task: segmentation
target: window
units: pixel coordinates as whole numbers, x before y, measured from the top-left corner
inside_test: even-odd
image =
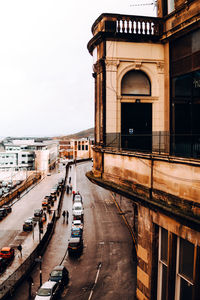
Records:
[[[78,145],[78,150],[81,150],[81,145]]]
[[[84,150],[88,151],[88,145],[84,146],[87,148]]]
[[[149,95],[151,94],[151,90],[150,83],[149,79],[145,73],[141,71],[132,70],[125,74],[123,78],[122,77],[121,88],[121,94],[124,95]]]
[[[169,0],[167,1],[168,7],[168,14],[170,14],[174,9],[174,0]]]
[[[175,299],[178,300],[185,300],[192,299],[193,276],[194,260],[194,245],[188,241],[181,238],[178,238],[177,245],[177,255],[176,276],[176,295]]]
[[[168,257],[168,231],[161,227],[159,229],[159,236],[158,263],[158,295],[157,299],[160,300],[165,300],[166,298],[166,289],[167,277]]]
[[[22,157],[26,157],[26,155],[24,154],[22,154]]]
[[[175,8],[174,4],[175,0],[163,0],[162,3],[163,12],[163,16],[167,16],[166,15],[171,13],[174,9]]]
[[[84,150],[84,145],[82,145],[82,150]]]

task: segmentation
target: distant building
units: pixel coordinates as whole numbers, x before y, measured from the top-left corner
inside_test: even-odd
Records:
[[[89,138],[84,138],[80,139],[73,139],[72,138],[71,143],[73,150],[73,159],[78,159],[78,158],[82,159],[87,158],[92,158],[92,150],[91,148],[94,142],[94,140]]]
[[[59,140],[59,157],[63,158],[72,159],[73,159],[73,149],[71,143],[71,141],[69,140]]]
[[[59,145],[56,140],[37,138],[8,138],[4,140],[3,139],[2,143],[4,150],[3,152],[0,152],[0,169],[7,169],[11,168],[17,170],[23,169],[40,171],[45,172],[55,167],[58,157],[58,149]]]
[[[136,225],[133,229],[135,238],[135,246],[137,254],[137,277],[136,294],[138,300],[200,300],[200,294],[200,133],[200,0],[158,0],[158,18],[131,15],[111,14],[101,14],[92,26],[93,37],[88,44],[88,50],[94,57],[93,74],[95,85],[95,141],[93,149],[93,170],[87,174],[92,181],[132,200],[134,211],[133,217]]]
[[[0,152],[0,169],[7,170],[11,168],[16,170],[16,169],[20,170],[21,169],[34,170],[35,168],[35,155],[34,151],[3,151],[5,152]]]
[[[72,159],[85,158],[91,158],[92,156],[92,145],[94,144],[94,140],[95,139],[87,137],[89,138],[74,139],[64,140],[60,140],[59,143],[60,147],[59,152],[59,156],[62,158]]]

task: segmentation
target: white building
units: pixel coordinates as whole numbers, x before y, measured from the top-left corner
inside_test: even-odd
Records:
[[[57,161],[59,144],[56,140],[37,138],[22,138],[18,139],[12,138],[8,138],[3,141],[3,145],[4,151],[0,153],[0,169],[7,169],[11,168],[17,170],[23,169],[40,171],[43,172],[47,172],[51,169],[55,167]]]

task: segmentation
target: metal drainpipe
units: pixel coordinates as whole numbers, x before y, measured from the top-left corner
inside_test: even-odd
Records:
[[[149,180],[151,180],[150,184],[149,197],[151,200],[152,198],[153,184],[153,156],[151,156],[151,179]]]

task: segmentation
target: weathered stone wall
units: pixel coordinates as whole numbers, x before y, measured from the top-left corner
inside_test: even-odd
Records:
[[[106,150],[106,151],[99,152],[94,151],[94,162],[93,171],[96,176],[101,176],[103,179],[125,187],[134,192],[136,196],[152,200],[161,205],[168,206],[171,210],[176,209],[180,210],[183,214],[187,213],[191,215],[200,217],[200,191],[199,187],[200,179],[200,163],[197,161],[161,156],[143,154],[136,154],[126,153],[114,152]]]

